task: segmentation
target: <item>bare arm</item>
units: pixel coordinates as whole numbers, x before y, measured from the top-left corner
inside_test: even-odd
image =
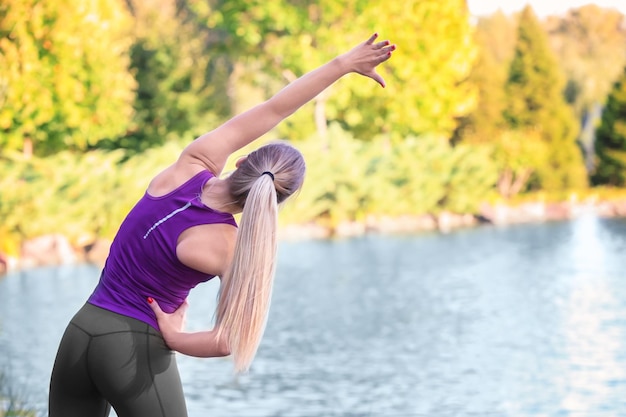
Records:
[[[229,349],[224,337],[218,339],[216,329],[190,333],[183,331],[186,313],[189,304],[185,301],[177,310],[170,314],[164,313],[156,300],[149,298],[147,300],[155,314],[158,322],[160,331],[168,347],[173,350],[189,356],[202,357],[218,357],[231,355]]]
[[[217,330],[213,330],[189,333],[181,332],[170,336],[169,340],[165,340],[170,349],[189,356],[200,357],[221,357],[230,355],[230,351],[225,340],[218,340],[217,335]]]
[[[200,165],[219,176],[229,156],[237,150],[259,138],[335,82],[346,74],[354,72],[373,79],[384,87],[384,80],[375,70],[378,65],[390,58],[395,46],[386,41],[374,43],[378,35],[374,34],[366,41],[318,68],[304,75],[288,85],[270,99],[231,119],[214,130],[199,137],[184,150],[181,157],[182,161]]]

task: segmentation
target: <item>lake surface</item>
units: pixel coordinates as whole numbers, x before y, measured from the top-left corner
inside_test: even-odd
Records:
[[[486,227],[449,233],[414,236],[377,236],[331,241],[282,242],[272,308],[265,336],[250,373],[235,379],[228,359],[200,359],[178,356],[190,417],[268,417],[369,416],[376,417],[519,416],[609,417],[626,415],[626,219],[599,219],[590,216],[567,222],[501,227]],[[13,381],[13,392],[46,414],[48,383],[57,345],[67,323],[93,289],[99,274],[98,268],[83,265],[39,269],[10,274],[0,280],[0,370]],[[218,281],[201,285],[192,293],[188,320],[190,329],[203,329],[211,322]]]

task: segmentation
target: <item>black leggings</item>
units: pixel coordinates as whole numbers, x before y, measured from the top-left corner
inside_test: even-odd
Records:
[[[181,382],[173,352],[166,346],[160,333],[145,323],[86,303],[69,324],[61,341],[52,373],[49,400],[49,417],[108,417],[112,405],[119,417],[187,417],[187,412]]]

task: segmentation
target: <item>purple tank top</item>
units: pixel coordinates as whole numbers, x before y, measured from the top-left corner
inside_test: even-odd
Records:
[[[99,282],[88,302],[105,309],[140,320],[158,329],[158,325],[154,314],[146,300],[150,296],[157,300],[163,311],[170,313],[177,309],[196,285],[214,277],[185,266],[177,259],[176,248],[179,235],[185,230],[196,225],[223,223],[237,226],[232,214],[212,210],[202,203],[200,197],[203,186],[214,175],[208,171],[202,171],[173,191],[163,196],[153,197],[146,192],[123,221],[113,242]]]

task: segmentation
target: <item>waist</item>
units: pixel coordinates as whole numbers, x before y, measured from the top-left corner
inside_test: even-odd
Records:
[[[120,279],[113,279],[106,275],[105,271],[103,270],[98,284],[93,292],[87,301],[89,304],[120,315],[131,318],[148,325],[157,330],[159,329],[155,314],[146,301],[147,297],[159,298],[152,294],[147,294],[144,289],[129,282],[124,282]]]
[[[87,302],[75,315],[70,322],[90,335],[95,336],[121,332],[129,332],[149,334],[154,336],[161,337],[160,332],[152,326],[138,319],[103,308]]]

